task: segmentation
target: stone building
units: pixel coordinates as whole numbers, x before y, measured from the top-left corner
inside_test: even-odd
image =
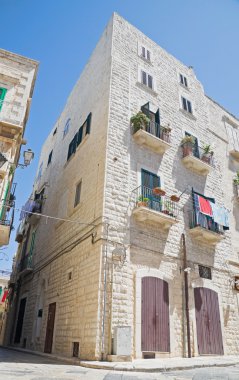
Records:
[[[113,355],[124,355],[132,358],[187,356],[190,350],[193,356],[208,354],[221,355],[238,354],[238,307],[237,276],[239,272],[239,208],[237,188],[234,179],[239,168],[238,119],[206,95],[192,68],[183,64],[118,15],[114,14],[68,99],[64,109],[43,146],[31,199],[25,206],[17,236],[19,243],[16,268],[13,281],[15,288],[10,306],[9,325],[6,342],[31,349],[70,357],[77,356],[83,359],[114,359]]]
[[[18,164],[20,154],[21,146],[27,144],[23,137],[30,110],[31,101],[38,67],[38,63],[28,58],[0,49],[0,246],[7,245],[9,241],[11,227],[13,220],[13,215],[9,213],[15,199],[13,183],[14,172]]]

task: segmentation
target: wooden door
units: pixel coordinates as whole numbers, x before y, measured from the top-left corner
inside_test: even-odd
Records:
[[[169,306],[168,283],[158,278],[152,277],[145,277],[142,278],[141,323],[141,347],[142,351],[161,352],[170,352],[170,342],[169,319]]]
[[[218,300],[218,296],[216,292],[210,289],[200,287],[194,289],[195,303],[196,321],[197,329],[198,351],[200,355],[223,355],[223,345],[221,327],[219,307]]]
[[[20,302],[20,306],[19,307],[17,323],[15,335],[14,343],[20,343],[22,331],[23,324],[25,311],[26,303],[26,298],[22,298]]]
[[[47,353],[51,353],[52,351],[52,347],[54,328],[55,315],[56,307],[56,303],[51,303],[50,305],[49,303],[48,316],[46,332],[45,343],[44,352]]]

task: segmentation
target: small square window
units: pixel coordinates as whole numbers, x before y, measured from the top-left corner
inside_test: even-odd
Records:
[[[181,97],[182,101],[182,108],[186,111],[192,114],[192,106],[191,102],[184,97]]]
[[[181,74],[180,75],[180,82],[183,86],[188,87],[187,78]]]
[[[38,312],[38,318],[42,318],[43,314],[43,309],[39,309]]]
[[[68,280],[71,280],[72,278],[72,271],[68,272]]]
[[[74,207],[75,207],[80,203],[81,189],[81,182],[80,182],[76,185],[75,196]]]
[[[198,266],[199,268],[199,274],[201,278],[210,279],[210,280],[212,279],[211,268],[200,265]]]
[[[49,155],[48,160],[47,166],[51,163],[52,159],[53,150],[52,150]]]

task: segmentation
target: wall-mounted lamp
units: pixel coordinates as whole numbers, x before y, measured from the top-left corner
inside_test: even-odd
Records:
[[[23,152],[24,162],[24,164],[18,164],[19,167],[25,167],[29,166],[31,162],[34,157],[34,153],[31,149],[27,149],[29,150]]]

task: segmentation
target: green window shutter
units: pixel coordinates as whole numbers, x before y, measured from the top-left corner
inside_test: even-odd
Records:
[[[7,90],[6,88],[0,88],[0,112],[1,110],[3,103]]]
[[[2,206],[0,210],[0,219],[1,221],[4,217],[6,213],[6,209],[5,207],[6,201],[8,194],[10,182],[8,181],[5,191],[3,199]]]

